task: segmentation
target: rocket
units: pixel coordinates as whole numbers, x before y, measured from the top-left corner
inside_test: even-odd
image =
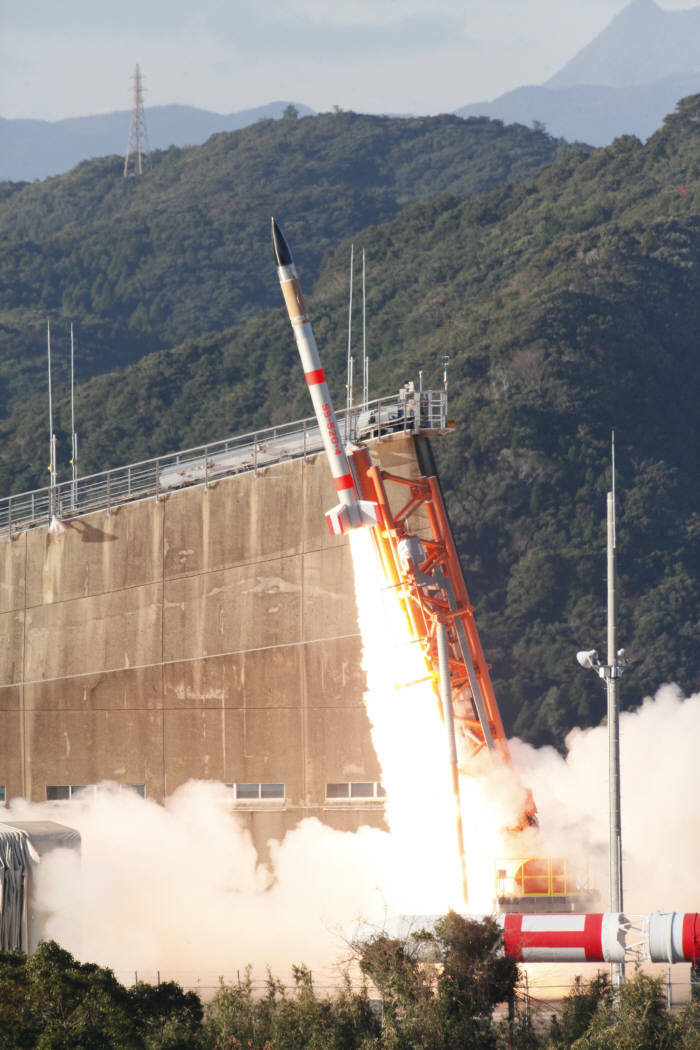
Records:
[[[293,330],[334,483],[341,503],[326,513],[327,524],[331,535],[341,535],[352,528],[382,524],[377,503],[357,498],[354,478],[345,452],[310,321],[307,312],[292,255],[283,235],[273,216],[271,221],[273,242],[278,275],[289,317]]]

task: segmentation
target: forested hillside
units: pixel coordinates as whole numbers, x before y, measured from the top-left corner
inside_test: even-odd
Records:
[[[461,195],[477,194],[508,178],[525,179],[567,147],[543,133],[482,118],[465,120],[452,116],[407,120],[336,113],[298,119],[264,120],[240,131],[215,135],[202,147],[151,152],[146,173],[142,178],[123,178],[123,159],[115,156],[83,163],[65,175],[30,184],[0,183],[0,418],[38,387],[45,387],[45,330],[47,317],[54,323],[58,365],[65,353],[67,321],[74,320],[79,334],[78,374],[81,379],[131,363],[149,352],[228,327],[278,299],[267,265],[270,213],[277,213],[285,223],[310,286],[326,249],[367,225],[391,218],[408,202],[432,198],[445,192]]]
[[[596,724],[604,714],[604,693],[594,676],[579,669],[573,656],[580,647],[604,647],[604,523],[611,428],[616,430],[619,505],[620,641],[634,661],[623,682],[623,703],[632,707],[663,681],[677,681],[687,690],[700,688],[700,521],[697,339],[700,326],[700,95],[687,98],[645,146],[630,136],[592,153],[571,153],[524,185],[510,182],[474,199],[447,197],[409,205],[391,221],[368,227],[354,240],[368,255],[368,330],[373,394],[389,392],[424,367],[427,383],[437,378],[442,354],[450,355],[451,410],[458,432],[437,447],[457,539],[507,728],[533,741],[560,743],[570,726]],[[258,268],[274,306],[229,329],[148,357],[120,373],[83,384],[78,401],[84,472],[310,413],[307,394],[278,290],[267,225]],[[310,305],[323,359],[337,397],[344,386],[348,240],[325,254]],[[2,424],[1,488],[8,492],[45,477],[45,442],[36,443],[37,420],[43,420],[44,401],[35,400]],[[305,214],[306,241],[297,221],[280,213],[308,292],[317,267],[307,248],[317,211]],[[61,406],[63,434],[69,430],[65,397]]]

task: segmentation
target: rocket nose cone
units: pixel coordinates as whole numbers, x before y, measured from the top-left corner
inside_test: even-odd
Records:
[[[273,216],[271,222],[273,243],[277,267],[293,265],[293,260],[291,252],[283,235]]]

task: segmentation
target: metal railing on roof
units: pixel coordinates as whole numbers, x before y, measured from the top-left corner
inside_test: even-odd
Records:
[[[257,470],[283,461],[304,458],[323,450],[323,442],[316,418],[312,417],[279,426],[268,428],[84,477],[57,483],[53,486],[0,499],[0,534],[10,539],[19,531],[50,524],[56,519],[60,522],[98,510],[110,511],[115,506],[151,496],[158,500],[165,492],[196,484],[208,484],[223,477]],[[444,390],[416,392],[405,388],[396,396],[380,398],[337,414],[340,429],[348,444],[390,432],[446,431],[447,427],[447,398]]]

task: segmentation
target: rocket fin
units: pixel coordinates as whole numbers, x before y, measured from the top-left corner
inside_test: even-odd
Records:
[[[360,511],[361,525],[370,527],[382,524],[381,512],[378,504],[372,501],[361,500],[356,503]]]
[[[325,515],[329,532],[333,535],[342,535],[355,528],[376,526],[381,524],[381,515],[378,504],[371,501],[359,500],[350,505],[339,504],[330,510]]]

